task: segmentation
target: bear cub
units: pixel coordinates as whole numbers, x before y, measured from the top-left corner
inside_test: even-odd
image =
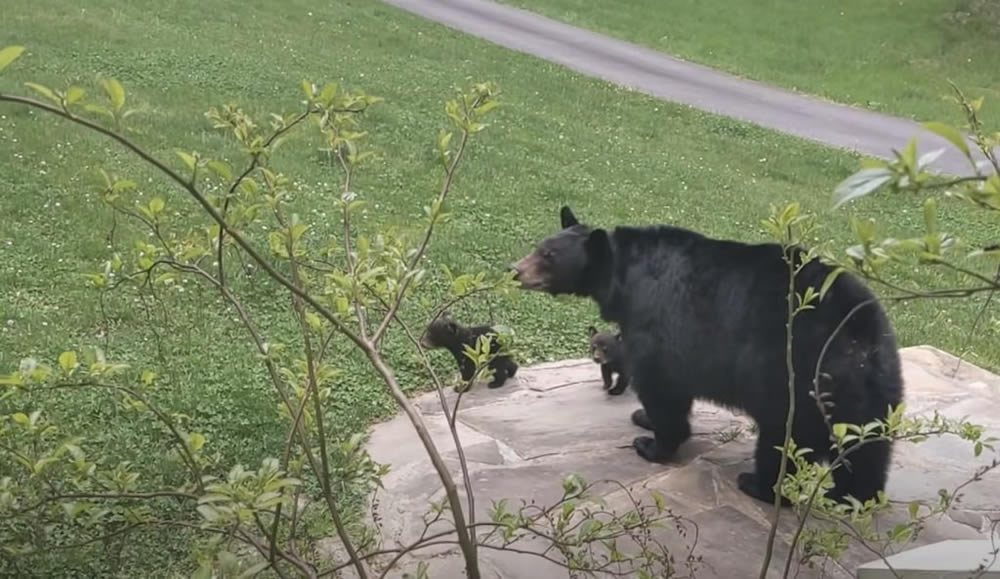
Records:
[[[608,332],[600,332],[593,326],[589,326],[588,331],[590,339],[589,347],[590,355],[593,361],[600,365],[605,389],[609,395],[621,395],[629,385],[629,377],[626,369],[624,347],[621,332],[614,333]],[[612,388],[613,374],[618,374],[617,381]]]
[[[472,378],[476,370],[474,362],[465,354],[465,347],[474,348],[480,336],[490,334],[490,354],[494,356],[488,364],[489,368],[494,371],[493,378],[488,384],[488,388],[497,388],[503,385],[508,378],[514,377],[518,369],[518,365],[510,354],[497,355],[501,348],[494,329],[488,325],[469,327],[464,326],[455,321],[448,312],[444,312],[440,317],[429,324],[420,340],[421,346],[426,349],[446,349],[454,356],[463,380],[467,382]]]
[[[668,225],[621,226],[608,230],[580,223],[567,206],[561,209],[561,230],[538,242],[533,251],[511,266],[523,290],[584,297],[596,302],[602,319],[620,327],[631,384],[643,407],[632,414],[632,423],[651,431],[654,436],[639,436],[632,443],[638,455],[651,462],[668,462],[692,433],[690,418],[693,401],[699,399],[747,413],[759,426],[753,471],[739,473],[736,484],[746,495],[773,503],[781,456],[775,447],[782,445],[790,401],[796,407],[792,437],[798,447],[812,449],[807,459],[823,463],[838,458],[827,422],[861,425],[883,418],[903,401],[903,381],[894,332],[883,308],[861,280],[847,272],[830,279],[834,268],[818,259],[806,261],[802,248],[785,248],[775,243],[755,244],[712,238],[693,231]],[[855,446],[849,443],[845,463],[834,471],[831,498],[842,501],[851,496],[863,503],[885,489],[892,452],[891,443],[882,440]],[[819,289],[830,278],[826,294],[794,318],[791,356],[794,373],[794,398],[789,401],[786,334],[789,281],[800,296],[809,288]],[[790,280],[788,259],[796,266],[797,274]],[[823,399],[825,412],[819,410],[815,395]]]

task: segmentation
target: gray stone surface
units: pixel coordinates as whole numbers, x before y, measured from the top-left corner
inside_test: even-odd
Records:
[[[1000,579],[1000,558],[998,558],[998,546],[991,540],[948,540],[929,545],[862,566],[859,570],[859,579]]]
[[[946,152],[931,165],[933,170],[959,175],[972,174],[971,168],[960,152],[948,146],[946,141],[914,122],[783,90],[723,73],[645,48],[510,6],[486,0],[384,0],[389,4],[507,48],[545,59],[586,75],[598,78],[666,100],[746,121],[813,141],[882,158],[894,158],[893,149],[900,150],[910,138],[917,137],[919,153],[945,147]]]
[[[561,499],[561,479],[573,472],[592,482],[604,481],[593,488],[609,509],[621,513],[629,509],[633,497],[652,505],[649,491],[655,491],[680,521],[654,530],[653,536],[675,556],[680,577],[687,552],[701,558],[694,572],[698,578],[736,579],[757,577],[773,509],[742,494],[735,486],[736,475],[753,467],[754,434],[748,419],[708,404],[696,403],[692,422],[695,434],[671,463],[659,465],[642,461],[629,446],[632,438],[645,432],[629,423],[629,414],[640,405],[631,391],[611,398],[601,388],[599,367],[588,360],[572,360],[525,368],[505,387],[493,391],[479,385],[462,396],[456,425],[467,459],[478,521],[486,521],[494,501],[506,498],[512,510],[523,500],[545,507]],[[380,520],[384,549],[412,543],[424,530],[423,516],[430,504],[445,498],[438,477],[405,415],[374,426],[368,448],[374,460],[392,465],[374,504]],[[1000,436],[1000,378],[929,346],[902,349],[909,413],[929,415],[935,411],[952,418],[967,417],[985,426],[990,435]],[[913,500],[934,501],[940,488],[952,491],[998,455],[987,450],[976,459],[969,444],[952,438],[935,438],[921,444],[899,444],[888,485],[894,508],[877,518],[877,529],[888,529],[907,519],[907,503]],[[987,536],[990,518],[1000,517],[1000,476],[994,470],[962,489],[963,499],[948,515],[929,521],[916,540],[903,550],[947,539],[977,539]],[[518,542],[519,552],[481,551],[484,577],[508,579],[567,576],[558,566],[540,557],[544,542]],[[465,491],[453,441],[436,392],[414,400],[465,501]],[[387,576],[402,577],[403,571],[415,572],[419,560],[427,561],[432,579],[465,577],[464,566],[454,545],[437,545],[406,559],[406,568]],[[870,550],[854,543],[839,561],[828,563],[824,569],[794,568],[797,577],[850,579],[859,567],[875,559]],[[779,577],[798,523],[792,510],[783,511],[770,577]],[[639,547],[625,538],[618,545],[624,552]],[[438,521],[427,533],[446,530],[448,524]],[[448,406],[453,409],[457,394],[446,392]]]

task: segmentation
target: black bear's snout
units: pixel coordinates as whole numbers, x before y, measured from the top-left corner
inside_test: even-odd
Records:
[[[522,272],[518,269],[517,264],[512,264],[508,266],[508,271],[512,272],[514,273],[513,278],[515,280],[519,280],[521,273]]]

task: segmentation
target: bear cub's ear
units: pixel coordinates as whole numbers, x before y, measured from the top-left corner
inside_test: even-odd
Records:
[[[561,223],[562,228],[566,229],[578,224],[579,223],[577,219],[571,210],[568,206],[563,206],[560,211]]]
[[[597,329],[593,326],[588,326],[588,335],[592,337],[597,333]]]

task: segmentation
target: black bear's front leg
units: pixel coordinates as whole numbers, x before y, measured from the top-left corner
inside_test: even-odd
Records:
[[[671,459],[680,445],[691,436],[689,414],[693,401],[691,397],[664,392],[649,392],[649,386],[644,388],[636,387],[643,406],[642,415],[639,410],[633,413],[633,422],[645,421],[654,433],[654,437],[641,436],[634,439],[633,446],[641,457],[650,462],[665,462]]]
[[[774,488],[778,478],[780,467],[781,454],[775,447],[782,446],[784,441],[784,433],[781,428],[760,428],[755,453],[755,472],[744,472],[739,474],[737,478],[737,486],[742,492],[751,497],[773,505],[775,497]],[[786,461],[786,473],[794,473],[794,466],[791,461]],[[786,498],[782,497],[782,504],[787,506],[791,504]]]
[[[629,382],[628,376],[626,372],[623,371],[619,373],[617,381],[614,387],[608,391],[608,394],[613,395],[619,395],[623,393],[628,386]]]
[[[612,380],[613,376],[611,366],[608,364],[601,364],[602,377],[604,385],[604,389],[606,390],[610,388],[612,384]]]

